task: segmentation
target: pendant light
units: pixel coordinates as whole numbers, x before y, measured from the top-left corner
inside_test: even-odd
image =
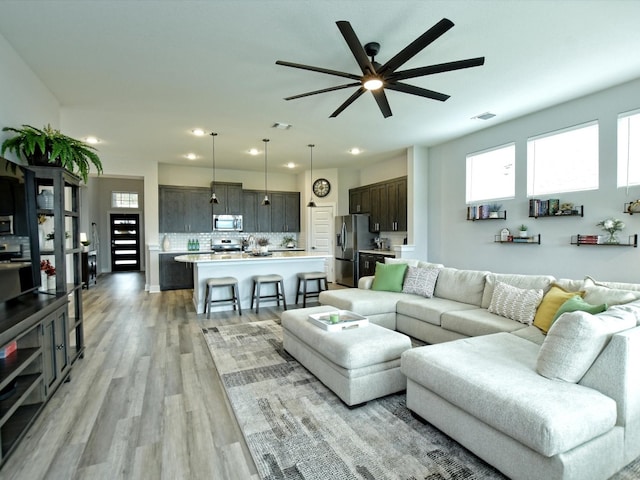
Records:
[[[310,149],[310,177],[311,185],[310,200],[307,205],[307,207],[312,207],[310,208],[316,207],[316,205],[314,201],[312,196],[313,194],[313,156],[312,152],[315,145],[313,144],[309,144],[308,146]]]
[[[267,182],[267,144],[269,141],[269,139],[263,139],[264,145],[264,162],[265,164],[264,168],[265,180],[265,193],[263,201],[261,203],[262,206],[268,206],[270,205],[270,201],[268,197]]]
[[[212,137],[212,157],[213,173],[212,190],[212,194],[209,202],[212,204],[219,204],[219,201],[215,193],[215,136],[217,136],[217,133],[213,132],[209,133]]]

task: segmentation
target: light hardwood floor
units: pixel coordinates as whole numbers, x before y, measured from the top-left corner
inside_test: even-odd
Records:
[[[145,293],[143,274],[136,272],[101,275],[97,286],[83,292],[86,353],[73,367],[70,381],[62,384],[15,451],[0,470],[0,479],[172,479],[259,479],[255,467],[227,400],[220,380],[201,332],[202,327],[275,318],[282,310],[263,306],[259,315],[245,310],[242,317],[230,312],[214,314],[210,320],[196,314],[192,304],[190,290],[171,291],[154,294]]]

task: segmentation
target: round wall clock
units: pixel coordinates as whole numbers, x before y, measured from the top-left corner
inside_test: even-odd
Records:
[[[315,180],[313,184],[313,191],[316,196],[321,197],[326,197],[330,192],[331,187],[330,182],[326,179],[320,178]]]

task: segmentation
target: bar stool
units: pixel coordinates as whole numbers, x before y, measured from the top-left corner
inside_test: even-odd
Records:
[[[211,304],[218,303],[232,303],[234,311],[238,308],[239,315],[242,315],[239,293],[238,292],[238,280],[234,277],[228,276],[226,277],[222,277],[208,278],[206,281],[205,302],[205,310],[207,313],[207,319],[210,319]],[[229,287],[231,290],[231,298],[213,300],[213,293],[214,289],[219,287]]]
[[[319,297],[320,292],[328,289],[327,284],[327,277],[325,272],[316,271],[318,272],[301,272],[297,274],[296,301],[297,305],[300,293],[302,293],[303,298],[303,308],[306,308],[306,304],[307,298],[314,298]],[[309,281],[317,281],[317,291],[307,291],[307,286]],[[303,287],[302,292],[300,290],[301,282]],[[323,280],[324,284],[324,289],[321,284]]]
[[[256,313],[259,313],[260,299],[275,299],[279,307],[282,299],[284,310],[287,310],[283,280],[282,276],[275,274],[270,275],[254,275],[252,278],[253,282],[251,304],[251,309],[253,309],[254,300],[256,300]],[[275,295],[261,295],[260,291],[262,284],[274,284],[275,288]]]

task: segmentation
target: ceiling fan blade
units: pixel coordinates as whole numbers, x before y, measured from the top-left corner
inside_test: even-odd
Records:
[[[384,89],[380,88],[380,89],[371,91],[379,107],[381,112],[385,119],[392,115],[392,114],[385,92],[384,94]]]
[[[479,57],[475,58],[457,61],[422,67],[400,71],[391,74],[386,78],[391,81],[401,80],[434,74],[480,66],[484,64],[485,57]]]
[[[359,82],[353,83],[337,86],[327,88],[309,92],[284,98],[286,100],[292,100],[309,96],[317,94],[325,93],[355,86],[359,86],[362,84]]]
[[[382,66],[378,71],[379,74],[383,74],[386,72],[393,72],[402,65],[418,53],[428,45],[437,39],[455,25],[448,19],[444,18],[428,30],[402,50]]]
[[[436,100],[442,101],[446,101],[450,96],[445,94],[422,88],[411,85],[399,83],[387,83],[384,88],[410,94],[424,97]]]
[[[337,21],[336,23],[345,40],[363,73],[364,74],[375,74],[376,72],[361,43],[350,24],[348,21]]]
[[[329,69],[301,64],[277,60],[279,61],[274,62],[278,65],[281,65],[305,70],[337,76],[354,80],[360,80],[361,76],[344,72],[337,71]]]
[[[363,86],[361,87],[353,94],[341,105],[330,115],[330,119],[336,117],[350,105],[366,91]]]

